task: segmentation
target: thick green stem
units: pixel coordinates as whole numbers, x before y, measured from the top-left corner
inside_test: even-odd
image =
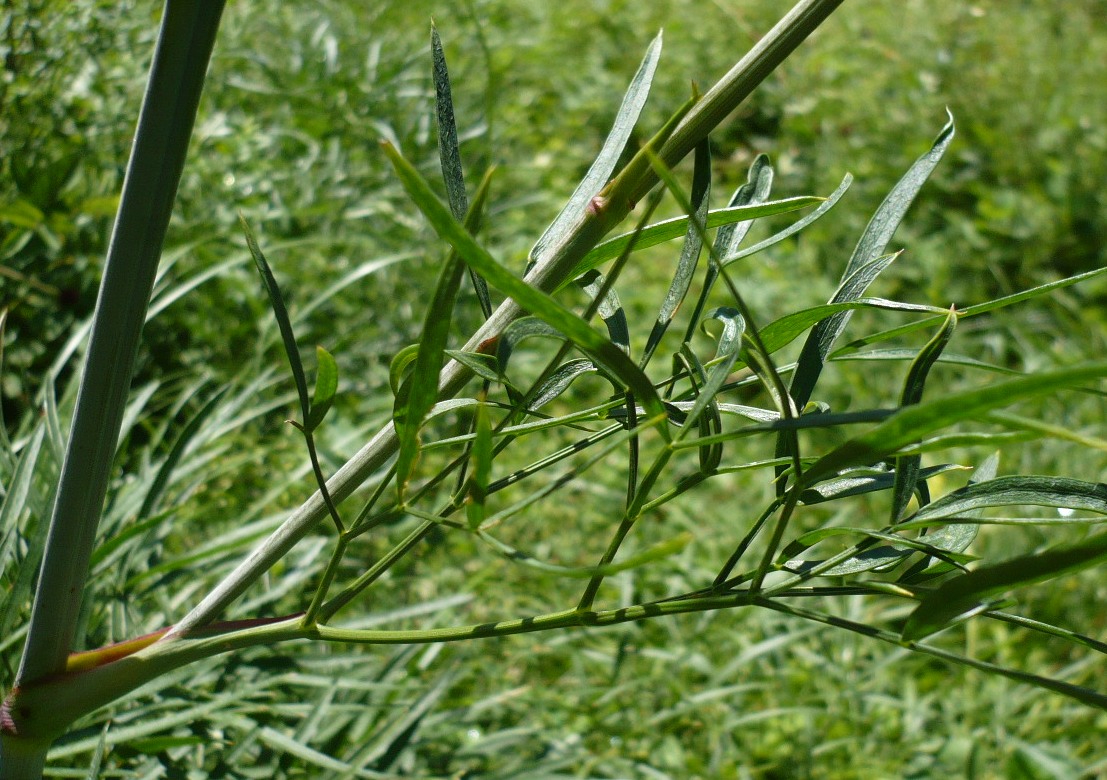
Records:
[[[752,92],[777,66],[841,4],[844,0],[802,0],[729,72],[693,106],[658,154],[671,167],[680,161]],[[177,625],[172,636],[179,636],[211,622],[230,604],[326,516],[326,506],[317,491]],[[558,245],[539,258],[525,280],[550,295],[562,286],[584,255],[627,215],[631,204],[620,198],[598,214],[586,213],[573,231]],[[395,430],[390,422],[339,470],[327,484],[335,503],[343,501],[393,456],[398,445]],[[512,299],[504,302],[462,349],[477,352],[482,343],[499,335],[507,325],[524,312]],[[454,397],[472,377],[468,369],[453,361],[441,371],[440,399]],[[657,181],[656,176],[649,172],[639,179],[631,198],[639,201]]]
[[[63,670],[73,643],[91,555],[119,435],[140,336],[224,1],[168,0],[166,6],[105,265],[71,431],[54,506],[25,648],[16,683],[19,687]],[[0,779],[39,777],[14,745],[21,736],[10,733],[16,724],[4,723],[0,727],[4,735]]]

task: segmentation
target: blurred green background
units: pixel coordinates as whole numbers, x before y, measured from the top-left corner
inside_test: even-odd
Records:
[[[187,610],[204,580],[181,587],[183,577],[217,576],[310,488],[297,439],[287,430],[290,390],[270,313],[235,221],[239,211],[250,220],[289,297],[303,344],[322,343],[338,357],[344,384],[324,455],[335,468],[391,408],[386,375],[391,355],[414,340],[442,250],[394,181],[377,141],[391,139],[431,177],[437,172],[428,31],[432,16],[446,44],[468,178],[498,166],[483,242],[516,269],[600,148],[627,83],[651,38],[664,27],[665,50],[641,130],[649,133],[698,86],[712,85],[789,6],[763,0],[526,3],[503,0],[278,3],[274,0],[231,0],[226,11],[178,200],[134,386],[153,389],[124,447],[111,510],[125,524],[127,487],[168,447],[172,429],[202,404],[203,389],[233,384],[243,400],[236,423],[175,493],[174,513],[143,541],[142,555],[95,578],[85,628],[88,647],[159,627]],[[1103,716],[1048,695],[767,614],[721,613],[586,633],[414,650],[283,648],[197,666],[158,695],[125,702],[114,717],[122,729],[102,776],[158,777],[342,776],[296,744],[351,760],[367,743],[380,747],[364,764],[385,776],[440,777],[1092,777],[1107,770]],[[773,157],[779,195],[828,194],[849,170],[856,183],[830,218],[742,269],[752,304],[766,320],[828,297],[869,214],[953,112],[959,136],[895,239],[909,250],[873,289],[880,296],[943,306],[968,304],[1104,265],[1107,248],[1107,2],[849,0],[714,136],[715,206],[721,206],[759,152]],[[2,380],[4,427],[17,445],[38,416],[46,376],[56,378],[64,420],[73,361],[54,364],[91,310],[161,8],[150,2],[14,0],[0,15],[0,305],[8,309]],[[1021,371],[1103,355],[1106,287],[1100,279],[987,321],[966,323],[957,350]],[[434,547],[390,581],[366,608],[369,615],[424,601],[477,619],[551,607],[569,583],[521,580],[501,563],[480,561],[465,541]],[[973,652],[1014,666],[1102,678],[1103,670],[990,624],[962,637]],[[1086,633],[1101,637],[1107,588],[1089,576],[1066,581],[1040,600],[1047,614],[1071,614]],[[1014,452],[1007,468],[1100,480],[1105,462],[1052,444]],[[668,267],[633,268],[634,292],[620,291],[639,332],[668,281]],[[653,581],[621,580],[629,592],[709,575],[713,562],[691,550]],[[60,747],[55,765],[83,766],[107,716],[102,713]],[[281,591],[242,606],[244,614],[297,610],[302,585]],[[1041,411],[1074,428],[1103,419],[1101,404]],[[571,522],[531,541],[549,551],[573,545]],[[324,540],[279,574],[310,577]],[[690,504],[668,520],[695,528],[711,506]],[[839,379],[846,395],[872,381],[858,370]],[[472,297],[463,299],[459,330],[479,322]],[[10,667],[20,644],[14,634],[3,646]]]

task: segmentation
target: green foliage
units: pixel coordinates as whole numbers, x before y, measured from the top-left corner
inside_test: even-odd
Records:
[[[1099,65],[1063,55],[1073,78],[1055,83],[1049,113],[1025,119],[1005,114],[998,52],[1026,46],[1048,61],[1076,21],[1031,2],[1016,24],[985,26],[994,8],[906,3],[914,28],[848,3],[817,42],[739,112],[739,121],[700,150],[688,198],[682,171],[662,172],[675,195],[655,217],[587,254],[555,296],[521,281],[528,249],[582,174],[583,183],[533,254],[569,230],[646,129],[661,126],[701,61],[724,67],[734,48],[719,24],[760,32],[776,9],[717,6],[686,14],[645,4],[467,4],[439,13],[429,59],[422,48],[427,7],[385,3],[298,9],[231,3],[147,331],[152,339],[127,412],[82,614],[79,649],[98,647],[171,625],[390,418],[401,432],[402,467],[382,470],[332,513],[339,532],[311,533],[233,607],[232,619],[300,612],[358,642],[410,641],[452,628],[537,616],[555,627],[602,621],[605,628],[368,650],[296,642],[195,661],[87,716],[50,753],[54,771],[82,776],[601,776],[1091,776],[1102,769],[1102,691],[1100,625],[1089,607],[1107,596],[1085,569],[1102,560],[1102,463],[1103,366],[1093,304],[1101,271],[1095,233],[1096,122],[1073,144],[1095,106],[1064,113]],[[3,111],[6,167],[8,138],[30,137],[41,111],[59,112],[33,155],[39,194],[12,176],[5,210],[4,305],[13,305],[6,343],[0,510],[1,644],[10,679],[21,640],[76,386],[67,372],[83,312],[59,320],[47,290],[62,256],[90,293],[107,221],[81,217],[90,197],[112,197],[120,161],[137,91],[90,70],[88,92],[101,101],[75,115],[58,74],[79,71],[78,32],[117,69],[147,43],[148,17],[101,22],[81,3],[46,27],[27,25],[17,86],[24,114]],[[959,138],[927,187],[918,175],[883,230],[864,233],[865,205],[912,156],[945,101],[958,117]],[[449,349],[487,317],[484,281],[531,313],[480,350]],[[452,402],[435,398],[439,368],[454,356],[478,375]],[[498,161],[496,193],[467,202],[462,159],[479,171]],[[636,58],[661,21],[676,59],[657,69],[659,42]],[[313,393],[297,349],[304,341],[320,346]],[[63,177],[66,137],[78,122],[84,151]],[[311,458],[279,422],[297,409]],[[234,223],[237,208],[258,232],[243,252]],[[920,198],[899,232],[908,252],[886,248],[916,190]],[[882,233],[846,264],[847,240]],[[247,266],[261,267],[278,326]],[[596,606],[570,615],[585,579]],[[832,194],[770,201],[777,188]],[[581,79],[551,64],[579,54]],[[1045,176],[1040,150],[1067,149]],[[612,100],[636,65],[640,68],[620,108]],[[478,243],[466,213],[488,215]],[[724,208],[711,188],[737,187]],[[862,297],[871,283],[898,300]],[[392,140],[387,157],[366,140]],[[1036,261],[1056,252],[1056,274]]]

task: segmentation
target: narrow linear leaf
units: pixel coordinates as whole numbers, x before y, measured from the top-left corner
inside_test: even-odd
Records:
[[[810,400],[811,394],[819,378],[827,356],[833,343],[844,329],[852,311],[847,307],[842,311],[832,314],[817,324],[810,334],[802,350],[794,373],[790,391],[798,406],[804,405]],[[881,273],[899,257],[900,252],[878,257],[858,268],[845,278],[829,302],[831,305],[856,301]]]
[[[920,157],[894,187],[874,214],[862,235],[843,273],[843,283],[830,302],[834,303],[858,298],[884,268],[879,260],[917,194],[944,154],[954,135],[953,119],[951,115],[949,121],[939,134],[929,151]],[[790,390],[798,405],[802,406],[808,401],[821,373],[822,368],[834,342],[845,328],[850,316],[847,311],[832,316],[815,328],[803,348]]]
[[[960,393],[901,409],[884,422],[864,434],[848,441],[817,461],[805,474],[805,484],[810,485],[843,469],[877,462],[941,429],[960,421],[974,419],[991,410],[1004,407],[1024,399],[1077,387],[1082,383],[1107,377],[1107,362],[1094,362],[999,382],[984,388]]]
[[[513,299],[522,307],[560,331],[587,354],[626,384],[642,402],[651,416],[665,417],[664,407],[652,383],[618,346],[589,326],[587,322],[509,271],[490,256],[452,217],[415,168],[389,144],[385,143],[384,148],[406,190],[442,238],[457,250],[460,256],[486,278],[492,286]],[[668,440],[669,434],[666,426],[658,426],[659,433]]]
[[[736,190],[728,203],[728,207],[756,205],[763,203],[768,199],[772,187],[774,172],[768,157],[761,153],[752,161],[747,177],[747,181]],[[723,258],[735,253],[753,225],[753,219],[722,226],[716,233],[712,253],[714,257]],[[685,332],[684,341],[690,343],[696,331],[701,324],[701,319],[721,269],[722,262],[709,262],[700,292]]]
[[[937,528],[926,531],[926,538],[933,540],[936,545],[944,549],[959,553],[967,549],[975,540],[979,532],[979,525],[969,522],[965,523],[939,524]],[[934,564],[928,559],[921,559],[901,575],[898,582],[911,583],[931,579],[935,576],[944,575],[951,569],[945,560]],[[983,460],[975,469],[969,481],[969,487],[994,480],[998,471],[1000,458],[998,450]],[[980,510],[970,510],[963,517],[973,520],[980,515]],[[904,524],[899,524],[898,530],[907,530]]]
[[[920,351],[918,356],[909,369],[901,399],[901,406],[915,405],[921,401],[926,381],[930,371],[953,335],[957,322],[956,312],[952,310],[942,328]],[[906,455],[895,458],[895,484],[893,488],[891,511],[891,520],[893,524],[901,519],[917,487],[920,477],[921,455]]]
[[[793,223],[784,229],[764,240],[747,248],[722,254],[722,265],[726,267],[739,260],[762,251],[786,239],[802,230],[819,219],[832,209],[848,190],[852,183],[854,177],[847,173],[839,185],[814,211]]]
[[[605,276],[596,271],[590,271],[578,279],[578,283],[585,292],[594,299],[602,293],[603,297],[598,303],[597,312],[606,326],[609,338],[625,352],[629,354],[630,346],[630,339],[629,328],[625,311],[616,292],[607,285],[607,280]],[[603,292],[605,286],[609,287],[608,291]]]
[[[639,365],[644,368],[651,359],[678,308],[686,296],[691,284],[703,246],[703,226],[708,210],[711,187],[711,158],[707,140],[696,145],[695,152],[691,204],[693,208],[681,253],[673,277],[645,346]]]
[[[629,86],[618,111],[612,128],[600,152],[562,210],[538,240],[530,253],[531,263],[541,263],[552,246],[557,246],[583,216],[590,200],[607,182],[615,168],[629,140],[648,97],[662,48],[662,36],[660,32],[650,44],[638,69]],[[612,259],[620,253],[616,252],[607,259]]]
[[[576,378],[588,374],[596,374],[596,369],[592,361],[585,359],[577,359],[566,363],[557,368],[541,386],[536,389],[530,404],[530,409],[536,410],[558,397],[568,389]]]
[[[447,64],[438,31],[432,24],[432,69],[436,95],[436,115],[440,161],[449,204],[455,219],[463,220],[469,208],[461,159],[451,87]],[[492,314],[492,305],[486,281],[470,269],[470,278],[483,313],[486,318]]]
[[[1008,476],[967,485],[923,507],[910,518],[912,525],[919,525],[934,519],[966,516],[978,509],[999,506],[1041,506],[1090,511],[1107,515],[1107,484],[1087,482],[1064,477],[1044,476]]]
[[[310,403],[306,378],[286,306],[278,285],[270,267],[263,254],[249,225],[244,216],[240,214],[239,221],[245,235],[248,247],[265,285],[279,330],[295,383],[301,407],[302,419],[307,420],[310,412]]]
[[[477,405],[474,432],[475,436],[470,454],[472,470],[467,486],[466,511],[469,528],[475,531],[485,520],[485,504],[487,496],[493,457],[492,430],[487,405],[483,402]]]
[[[1080,571],[1107,561],[1107,532],[1101,532],[1080,542],[1022,556],[1000,563],[981,567],[967,574],[950,579],[925,598],[910,615],[903,629],[902,636],[905,641],[917,641],[941,630],[957,618],[976,609],[987,601],[1012,590]]]
[[[526,316],[518,319],[506,326],[497,343],[495,356],[498,369],[501,374],[505,373],[511,357],[517,346],[526,340],[533,338],[545,338],[565,341],[565,335],[543,320],[532,316]]]
[[[895,473],[883,471],[873,473],[867,469],[859,469],[857,473],[847,472],[848,476],[826,481],[814,487],[803,490],[800,495],[800,501],[807,506],[857,495],[869,494],[891,489],[895,481]],[[951,471],[968,468],[952,464],[943,464],[922,469],[919,473],[919,479],[927,479]]]
[[[1091,279],[1107,273],[1107,266],[1048,283],[1013,294],[958,310],[958,315],[961,320],[991,312],[1047,294]],[[924,329],[940,325],[941,320],[935,317],[876,333],[853,341],[832,353],[832,358],[858,350],[865,346],[886,341]]]
[[[432,24],[431,32],[432,72],[436,96],[436,114],[440,163],[447,194],[447,199],[455,219],[462,221],[468,210],[468,203],[461,160],[451,86],[445,55],[437,28]]]
[[[705,223],[707,229],[785,213],[821,204],[826,199],[815,196],[798,196],[754,205],[734,207],[709,211]],[[633,233],[624,233],[597,245],[574,268],[563,285],[610,260],[615,259],[631,244]],[[655,223],[643,229],[634,243],[634,252],[680,237],[687,232],[690,220],[686,215]]]
[[[310,411],[305,427],[309,431],[314,431],[321,423],[332,406],[336,395],[338,384],[338,368],[334,357],[325,349],[321,346],[316,346],[317,370],[315,387],[311,402]]]
[[[441,270],[435,290],[424,316],[422,333],[411,376],[401,385],[396,397],[393,414],[398,440],[398,456],[396,470],[396,486],[401,495],[413,472],[420,447],[419,432],[425,417],[437,401],[439,375],[445,360],[444,350],[448,340],[453,311],[465,266],[461,256],[451,249]],[[464,228],[450,217],[451,222],[466,236],[476,231],[487,197],[490,179],[486,176],[468,213]]]

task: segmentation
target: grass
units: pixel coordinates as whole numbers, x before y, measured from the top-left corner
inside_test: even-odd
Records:
[[[353,649],[292,645],[196,665],[84,722],[54,750],[53,771],[81,777],[110,716],[103,777],[203,772],[209,776],[341,776],[326,756],[390,776],[798,777],[1093,776],[1107,760],[1098,744],[1104,716],[1054,696],[764,611],[728,611],[594,631],[518,637],[445,647]],[[220,262],[222,273],[152,319],[134,413],[104,523],[102,545],[82,629],[89,648],[172,623],[313,485],[297,436],[279,422],[293,412],[291,386],[279,371],[280,343],[232,221],[238,208],[266,235],[266,252],[288,293],[303,345],[321,341],[339,357],[344,381],[319,447],[331,472],[391,413],[378,402],[391,355],[413,339],[439,251],[375,149],[375,137],[392,135],[426,173],[434,168],[425,6],[385,4],[358,12],[332,3],[313,15],[239,2],[228,9],[170,240],[180,259],[162,277],[163,301]],[[798,308],[784,298],[796,274],[815,279],[808,306],[824,301],[864,218],[930,136],[947,102],[963,120],[953,162],[914,208],[899,239],[911,249],[880,294],[941,305],[979,300],[1055,273],[1102,266],[1102,248],[1077,237],[1101,223],[1102,126],[1083,92],[1103,58],[1072,59],[1071,28],[1096,29],[1046,6],[1031,6],[1012,24],[988,24],[996,8],[913,3],[904,6],[910,24],[890,23],[887,8],[848,5],[716,141],[717,187],[733,187],[754,150],[772,152],[781,172],[780,193],[829,192],[848,168],[859,183],[835,219],[744,270],[762,321]],[[665,23],[667,55],[654,95],[684,95],[689,76],[708,83],[776,10],[719,3],[693,13],[682,5],[614,4],[612,24],[591,4],[551,10],[490,2],[435,13],[447,41],[467,165],[494,157],[502,166],[483,240],[502,257],[521,257],[590,161],[646,40]],[[93,79],[94,110],[62,99],[64,79],[28,92],[32,107],[71,107],[41,143],[95,136],[98,153],[39,208],[50,217],[25,235],[12,226],[5,263],[27,279],[4,279],[5,303],[15,301],[6,347],[5,421],[23,453],[45,366],[85,307],[106,224],[86,203],[119,189],[111,174],[129,129],[142,64],[126,53],[148,49],[149,18],[136,15],[97,22],[97,46],[72,46],[94,11],[75,3],[53,18],[45,74],[76,73],[98,45],[119,55]],[[354,622],[368,626],[404,604],[427,604],[419,626],[554,609],[577,584],[477,554],[471,540],[448,533],[392,572]],[[1030,368],[1102,354],[1102,331],[1087,325],[1104,290],[1099,281],[978,327],[966,320],[956,349],[1008,367]],[[553,537],[523,524],[510,539],[540,557],[586,566],[599,555],[580,540],[621,498],[617,485],[584,483],[547,510]],[[957,640],[979,657],[1093,681],[1102,668],[1000,623],[972,623]],[[242,616],[298,610],[327,555],[324,537],[310,538],[236,608]],[[630,600],[702,583],[723,551],[708,539],[692,543],[653,572],[613,576],[612,598]],[[727,506],[754,488],[735,475],[689,506],[674,506],[631,542],[642,547],[713,518],[727,528]],[[1104,460],[1062,442],[1010,449],[1003,470],[1100,478]],[[1034,615],[1082,614],[1107,595],[1087,573],[1028,596]],[[1053,62],[1070,74],[1042,112],[1023,111],[1005,67],[1017,50],[1042,80]],[[225,384],[161,499],[143,524],[142,504],[184,425]],[[863,364],[832,364],[831,402],[896,397],[898,386],[872,387]],[[56,437],[47,440],[24,529],[32,539],[59,452]],[[1075,430],[1093,431],[1104,410],[1100,398],[1039,412]],[[61,288],[66,273],[78,280],[78,305],[58,333],[44,326],[60,302],[26,280]],[[983,532],[983,549],[1010,554],[1042,546],[1054,533],[1047,528],[1015,536]],[[839,597],[835,612],[867,621],[903,619],[853,597]],[[664,290],[671,256],[661,252],[632,279]],[[625,302],[639,333],[654,313],[645,295]],[[351,552],[369,557],[386,550],[384,539],[362,537]],[[63,370],[58,418],[65,420],[74,394]],[[9,668],[22,638],[17,631],[3,642]],[[587,66],[550,69],[580,51]],[[340,293],[314,296],[344,279],[354,279]],[[403,257],[359,279],[376,260]],[[870,330],[862,315],[844,339]],[[713,34],[724,22],[740,41]],[[1083,631],[1103,634],[1090,614]]]

